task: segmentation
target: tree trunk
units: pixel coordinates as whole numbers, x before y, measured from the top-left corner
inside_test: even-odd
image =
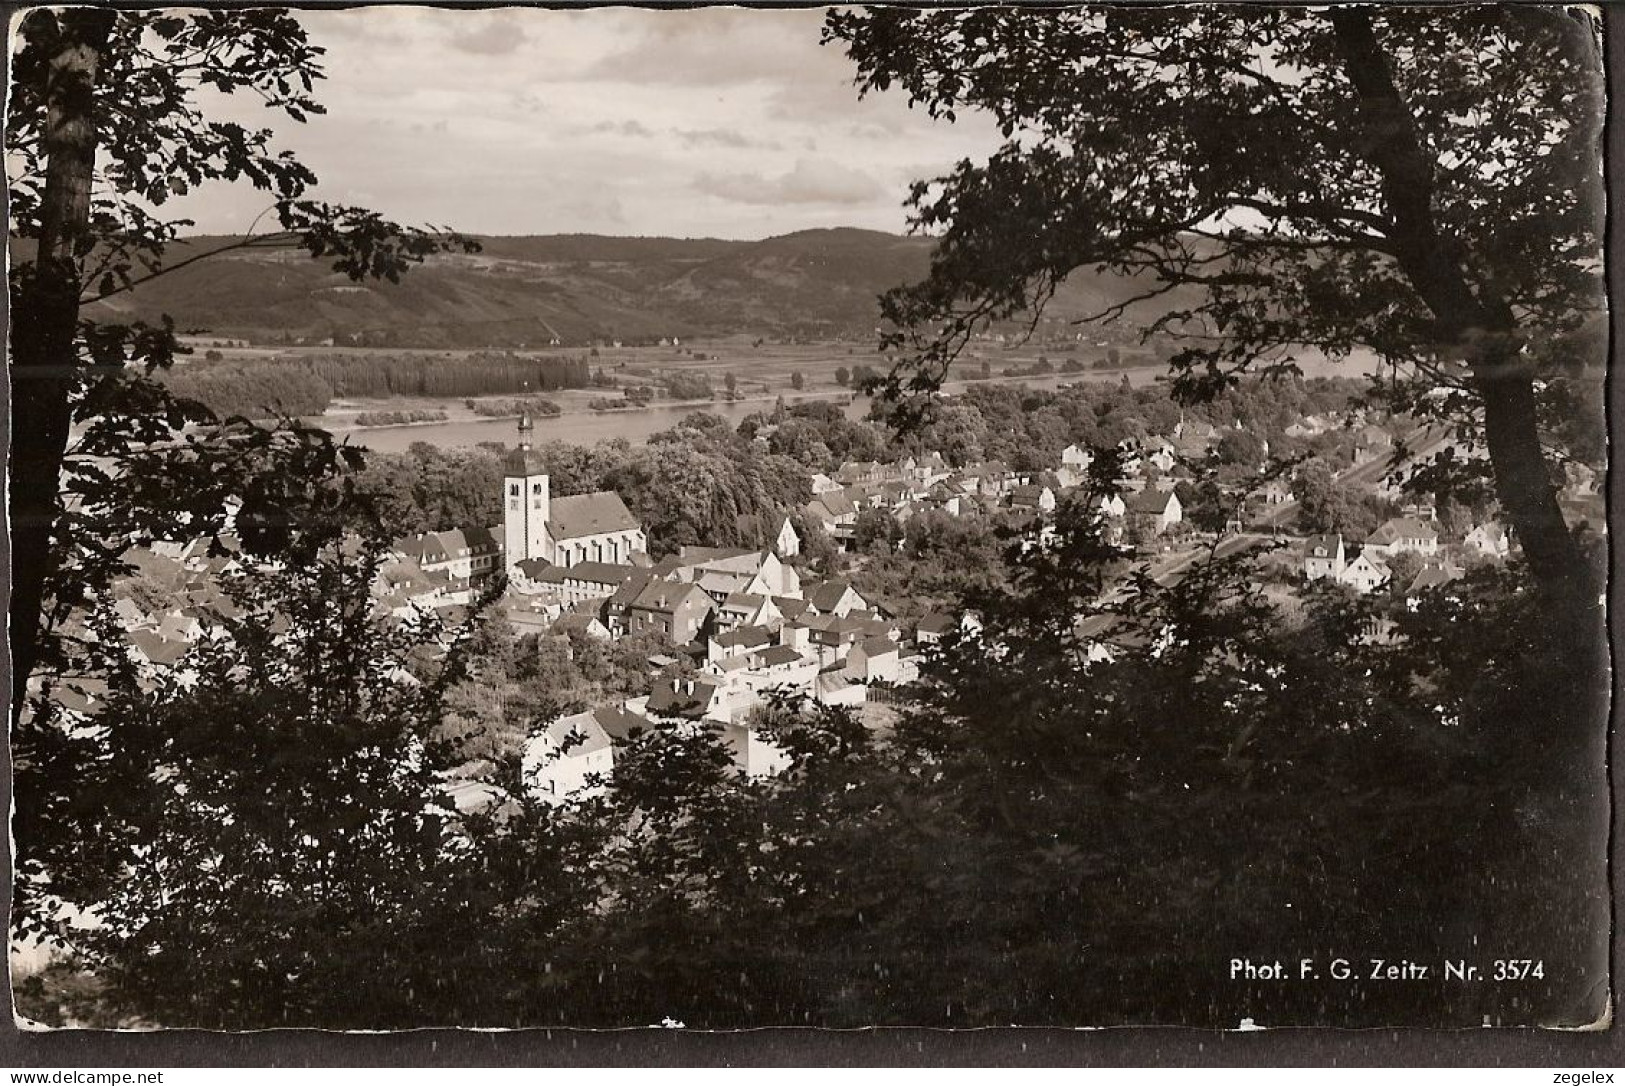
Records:
[[[1437,347],[1466,361],[1484,406],[1484,429],[1499,500],[1520,541],[1534,579],[1564,605],[1590,600],[1594,607],[1595,588],[1584,553],[1563,518],[1539,438],[1533,366],[1523,355],[1523,344],[1510,307],[1483,288],[1475,294],[1462,267],[1457,246],[1440,232],[1433,211],[1433,163],[1422,146],[1412,116],[1395,83],[1388,60],[1374,32],[1370,8],[1344,7],[1329,13],[1344,66],[1358,96],[1362,129],[1356,145],[1379,172],[1387,212],[1392,221],[1398,263],[1434,317]]]
[[[41,662],[43,602],[54,559],[51,537],[60,511],[60,478],[71,422],[70,396],[78,374],[76,343],[80,292],[79,253],[87,237],[91,189],[97,138],[92,106],[97,74],[117,14],[109,10],[76,9],[55,13],[37,12],[22,29],[50,40],[52,54],[44,70],[46,119],[41,141],[46,170],[37,251],[33,265],[15,270],[12,279],[11,439],[8,476],[11,537],[10,631],[13,720],[20,711],[29,677]]]

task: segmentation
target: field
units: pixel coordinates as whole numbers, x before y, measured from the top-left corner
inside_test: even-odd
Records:
[[[616,378],[617,386],[549,391],[543,394],[566,414],[593,414],[592,401],[621,398],[621,387],[655,384],[660,377],[674,373],[703,374],[715,392],[715,403],[725,400],[727,375],[736,377],[735,401],[768,404],[783,396],[786,400],[842,397],[847,388],[837,381],[837,371],[865,365],[881,370],[889,363],[869,345],[844,342],[772,343],[744,335],[649,346],[554,347],[513,353],[586,359],[591,368]],[[985,361],[994,380],[1005,380],[1005,368],[1027,368],[1045,357],[1057,365],[1072,358],[1088,364],[1107,357],[1104,345],[1006,345],[991,341],[973,344],[955,368],[949,390],[980,373]],[[397,348],[248,346],[241,341],[203,336],[187,340],[197,357],[260,362],[318,355],[414,354],[439,356],[449,365],[476,352],[465,350],[424,351]],[[426,410],[444,411],[451,424],[486,419],[468,408],[464,398],[337,396],[320,421],[332,429],[350,429],[357,415],[368,412]],[[1158,365],[1149,353],[1125,351],[1123,361],[1134,364],[1136,383],[1145,379],[1144,367]],[[1055,374],[1020,379],[1037,387],[1049,387],[1082,375]],[[479,399],[510,400],[520,393],[504,393]],[[798,373],[804,385],[798,391],[791,382]],[[661,399],[656,406],[671,406],[675,401]]]

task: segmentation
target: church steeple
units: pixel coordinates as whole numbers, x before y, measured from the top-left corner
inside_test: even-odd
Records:
[[[510,570],[521,561],[534,558],[550,559],[547,525],[551,514],[550,482],[542,456],[532,449],[531,440],[534,426],[527,412],[518,421],[518,447],[507,455],[504,461],[504,539],[506,564]]]

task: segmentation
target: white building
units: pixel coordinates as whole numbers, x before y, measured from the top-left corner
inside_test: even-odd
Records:
[[[1344,543],[1340,534],[1313,536],[1306,541],[1304,556],[1304,576],[1311,581],[1327,578],[1340,579],[1347,564]]]
[[[545,465],[531,447],[530,438],[533,427],[528,416],[522,416],[519,423],[519,446],[504,462],[504,557],[509,573],[521,562],[537,559],[565,568],[581,562],[628,564],[633,554],[647,551],[646,533],[616,493],[603,492],[552,499]]]
[[[524,781],[533,795],[544,802],[559,803],[570,797],[601,793],[613,767],[613,746],[609,736],[591,711],[560,718],[544,728],[527,742],[522,760]]]
[[[1367,594],[1387,584],[1391,577],[1391,570],[1376,556],[1363,552],[1347,565],[1337,579],[1341,583],[1349,586],[1361,594]]]

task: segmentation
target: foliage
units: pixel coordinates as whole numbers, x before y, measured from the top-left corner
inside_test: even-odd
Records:
[[[733,433],[721,417],[694,413],[672,430],[652,436],[647,446],[635,447],[619,440],[583,447],[560,442],[544,442],[535,447],[549,474],[554,497],[610,490],[618,493],[649,533],[651,552],[663,556],[684,545],[765,547],[782,517],[811,499],[805,470],[788,458],[768,453]],[[487,449],[446,450],[416,442],[406,455],[371,454],[357,485],[384,509],[402,534],[500,524],[501,456]]]
[[[667,397],[676,400],[709,400],[714,398],[714,393],[709,380],[704,374],[691,371],[673,371],[662,375],[660,383]]]
[[[885,383],[910,422],[968,340],[989,321],[1037,313],[1074,270],[1114,271],[1142,285],[1135,301],[1161,311],[1145,334],[1176,337],[1174,388],[1188,398],[1212,395],[1242,371],[1291,372],[1305,346],[1339,358],[1364,345],[1391,366],[1395,379],[1378,389],[1394,407],[1449,420],[1486,443],[1499,495],[1543,585],[1569,607],[1595,597],[1587,555],[1564,527],[1541,443],[1596,426],[1550,427],[1542,418],[1574,412],[1595,420],[1601,407],[1601,353],[1558,349],[1600,312],[1601,175],[1596,162],[1603,101],[1597,34],[1585,17],[1554,10],[1500,7],[1460,14],[1419,8],[1211,11],[1155,7],[1128,11],[1113,8],[831,11],[825,37],[846,47],[864,93],[900,88],[912,103],[950,122],[963,110],[988,112],[1008,141],[984,163],[962,162],[951,174],[913,186],[914,228],[940,237],[928,278],[884,296],[885,348],[909,348]],[[1108,322],[1130,307],[1117,302],[1088,318]]]
[[[439,410],[413,410],[406,411],[362,412],[355,417],[355,424],[362,427],[379,426],[394,426],[425,422],[435,422],[446,421],[447,413]]]
[[[10,234],[22,257],[11,264],[13,428],[11,461],[13,718],[21,711],[29,676],[53,655],[53,618],[80,593],[104,587],[118,556],[165,514],[173,526],[183,510],[191,536],[223,530],[228,496],[256,517],[267,500],[282,519],[298,511],[284,503],[320,477],[246,477],[240,469],[252,455],[273,472],[281,450],[331,463],[346,456],[297,426],[254,431],[228,416],[223,426],[205,406],[171,395],[155,377],[188,351],[175,337],[173,320],[85,320],[80,310],[171,274],[181,263],[165,263],[166,249],[190,222],[160,217],[167,202],[211,181],[244,182],[266,193],[279,230],[235,240],[221,249],[300,248],[349,278],[398,280],[403,271],[437,251],[478,247],[455,235],[400,225],[364,209],[328,205],[307,198],[315,177],[297,158],[272,146],[272,132],[210,120],[199,103],[201,92],[251,95],[296,121],[321,110],[310,92],[321,73],[320,54],[288,12],[272,9],[234,12],[68,11],[38,9],[20,22],[7,117]],[[251,523],[243,542],[254,552],[299,533],[285,520],[267,531]],[[141,497],[134,519],[101,518],[103,511],[135,501],[111,493],[129,481]]]
[[[438,355],[413,354],[399,355],[371,351],[329,356],[296,354],[267,361],[237,361],[187,365],[165,373],[163,380],[175,396],[200,402],[220,416],[271,417],[277,414],[321,415],[334,397],[455,397],[585,386],[585,363],[564,358],[535,358],[480,352],[455,358]],[[518,414],[520,409],[505,410],[511,404],[537,405],[525,408],[538,415],[557,414],[560,409],[546,400],[529,398],[488,403],[476,401],[479,414]]]
[[[442,685],[414,681],[406,670],[415,646],[449,637],[437,626],[391,626],[379,620],[370,592],[383,552],[346,545],[325,547],[308,562],[227,577],[221,586],[232,610],[207,620],[206,632],[177,666],[146,671],[125,655],[123,632],[109,615],[97,616],[87,667],[106,693],[91,727],[76,726],[53,700],[22,727],[18,747],[28,768],[18,821],[21,932],[53,929],[132,1016],[122,1021],[219,1028],[238,1023],[345,1021],[367,1013],[344,978],[366,961],[382,967],[416,925],[423,885],[444,878],[460,849],[452,834],[452,812],[435,775],[445,764],[429,732],[439,717]],[[50,923],[53,902],[94,903],[92,924]],[[74,789],[36,788],[71,771]]]

